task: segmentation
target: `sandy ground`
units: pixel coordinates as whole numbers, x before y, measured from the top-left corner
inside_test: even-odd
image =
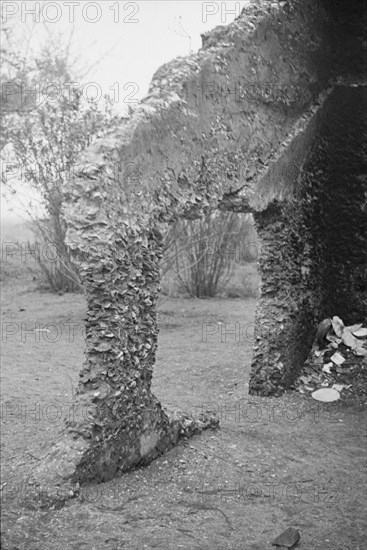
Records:
[[[63,418],[72,412],[71,404],[84,352],[83,328],[84,296],[67,294],[62,296],[38,291],[30,276],[27,281],[7,277],[2,290],[2,548],[7,550],[106,549],[266,550],[275,536],[291,525],[301,532],[300,550],[363,550],[366,542],[366,469],[365,405],[361,403],[317,403],[307,395],[290,392],[280,398],[249,397],[247,391],[251,358],[253,322],[255,299],[212,300],[168,299],[161,306],[159,348],[153,390],[166,407],[174,406],[194,412],[208,409],[217,410],[222,428],[183,441],[174,449],[144,468],[133,471],[108,483],[83,487],[80,498],[71,500],[61,509],[37,510],[27,507],[25,472],[41,458],[48,444],[63,426]]]

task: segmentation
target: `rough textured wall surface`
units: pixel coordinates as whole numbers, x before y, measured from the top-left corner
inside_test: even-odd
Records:
[[[137,464],[143,464],[176,443],[181,433],[188,434],[216,424],[213,418],[194,419],[164,411],[150,390],[157,340],[156,306],[159,289],[159,262],[167,223],[181,217],[194,217],[209,209],[222,208],[254,213],[262,243],[261,269],[263,287],[256,319],[258,343],[255,352],[251,391],[272,395],[286,388],[294,375],[292,364],[301,360],[311,343],[316,301],[321,297],[322,275],[311,259],[311,251],[319,247],[303,206],[301,173],[317,138],[317,114],[322,108],[337,78],[353,80],[360,72],[362,44],[356,16],[350,24],[332,16],[331,3],[310,0],[277,3],[252,1],[233,24],[215,29],[203,37],[203,48],[195,55],[176,59],[160,68],[154,76],[148,95],[123,125],[97,141],[83,158],[76,179],[65,193],[68,242],[80,259],[80,277],[85,288],[88,305],[86,322],[87,348],[76,399],[76,408],[85,411],[66,429],[37,470],[37,476],[55,483],[56,472],[60,483],[108,479]],[[345,55],[340,41],[347,38],[354,53],[352,70],[336,58],[336,53]]]
[[[367,315],[367,92],[366,85],[337,86],[328,99],[323,110],[320,114],[319,129],[316,143],[305,167],[304,187],[303,193],[310,197],[310,185],[313,192],[313,203],[308,213],[309,223],[314,229],[313,240],[319,243],[320,255],[317,259],[321,278],[321,300],[317,307],[320,319],[339,314],[347,323],[352,324],[355,320],[364,321]]]
[[[309,122],[305,131],[299,133],[292,147],[287,147],[286,155],[293,160],[287,166],[297,174],[292,197],[284,201],[275,201],[265,210],[254,213],[262,248],[260,263],[262,290],[256,317],[256,339],[249,392],[265,395],[278,395],[291,385],[301,369],[310,349],[318,322],[327,317],[339,315],[349,324],[366,319],[367,309],[367,283],[366,278],[367,256],[367,229],[366,218],[367,195],[366,168],[367,144],[366,85],[338,86],[326,97]]]

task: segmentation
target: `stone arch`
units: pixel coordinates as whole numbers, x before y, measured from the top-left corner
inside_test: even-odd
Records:
[[[155,73],[147,96],[125,121],[93,145],[85,155],[65,195],[69,246],[78,253],[81,279],[85,289],[88,306],[86,321],[86,355],[76,398],[76,414],[38,469],[38,476],[54,486],[56,477],[64,485],[107,480],[134,466],[146,463],[175,444],[182,433],[191,434],[217,423],[212,416],[193,418],[181,412],[165,412],[150,390],[157,340],[156,304],[159,291],[159,262],[166,225],[179,217],[194,217],[215,208],[254,213],[262,245],[261,258],[262,291],[256,315],[255,344],[250,392],[275,396],[291,385],[309,351],[314,334],[315,322],[328,306],[321,308],[325,268],[320,268],[322,240],[317,239],[314,222],[319,199],[322,203],[322,185],[314,188],[312,179],[319,176],[315,165],[322,135],[339,107],[333,89],[337,77],[344,77],[343,48],[336,39],[338,24],[328,10],[328,3],[308,1],[277,5],[253,1],[231,25],[218,28],[203,37],[203,48],[196,54],[170,62]],[[360,42],[353,42],[355,75],[343,84],[350,91],[362,73]],[[354,32],[359,23],[358,17],[344,28],[344,34]],[[326,157],[334,146],[323,144]],[[354,123],[360,114],[354,111]]]

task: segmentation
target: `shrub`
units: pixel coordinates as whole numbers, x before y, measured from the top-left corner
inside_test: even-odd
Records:
[[[243,216],[233,213],[225,213],[217,211],[205,214],[200,220],[178,220],[170,229],[168,233],[162,265],[163,275],[174,274],[180,286],[191,296],[199,298],[208,297],[214,297],[226,287],[232,275],[235,263],[241,262],[241,243],[245,243],[254,227],[251,216]]]

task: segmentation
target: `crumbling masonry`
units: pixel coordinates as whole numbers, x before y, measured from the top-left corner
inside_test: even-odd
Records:
[[[144,464],[174,445],[181,433],[191,433],[216,423],[211,417],[191,419],[182,414],[164,411],[150,390],[157,343],[156,307],[160,283],[159,264],[167,224],[180,217],[195,217],[216,208],[254,214],[261,246],[260,269],[262,284],[256,315],[256,328],[250,394],[279,395],[293,382],[309,352],[318,320],[337,313],[348,323],[364,318],[366,305],[366,157],[365,76],[364,57],[366,45],[362,2],[300,0],[278,3],[254,0],[231,25],[217,28],[203,37],[203,47],[198,53],[166,63],[155,73],[147,97],[139,104],[126,122],[96,142],[82,159],[76,180],[65,193],[69,243],[80,256],[80,275],[87,296],[86,355],[76,398],[76,407],[88,408],[88,415],[75,416],[38,469],[38,477],[48,480],[62,484],[107,480],[138,464]]]

